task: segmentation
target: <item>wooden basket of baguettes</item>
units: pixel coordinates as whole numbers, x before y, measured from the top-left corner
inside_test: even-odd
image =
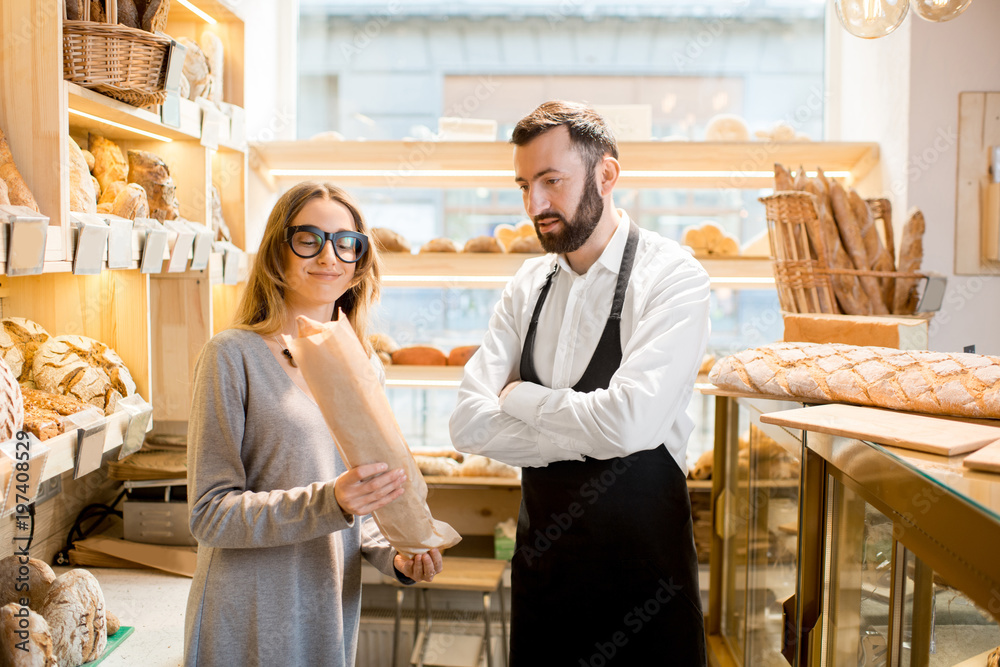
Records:
[[[783,165],[775,164],[775,194],[759,199],[765,205],[775,280],[781,308],[790,313],[841,313],[851,315],[912,315],[916,311],[919,281],[926,276],[918,272],[922,257],[923,216],[915,209],[904,226],[898,266],[896,262],[890,203],[885,199],[863,199],[856,191],[828,178],[819,169],[815,178],[808,178],[803,168],[794,177]],[[883,230],[882,236],[877,230],[880,222]]]
[[[65,0],[63,28],[63,67],[65,79],[135,106],[159,104],[165,100],[166,66],[172,40],[160,34],[166,25],[170,0],[73,0]]]

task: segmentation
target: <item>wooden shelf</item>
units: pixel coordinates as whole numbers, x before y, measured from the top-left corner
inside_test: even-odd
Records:
[[[513,188],[512,146],[507,142],[329,141],[258,142],[250,147],[264,181],[283,187],[311,178],[330,177],[342,185],[372,187],[486,187]],[[773,188],[773,163],[819,167],[852,183],[864,177],[879,162],[878,144],[845,142],[650,142],[620,142],[620,159],[623,169],[617,188]]]
[[[200,125],[194,133],[162,124],[159,116],[144,109],[137,108],[68,81],[64,81],[68,100],[70,128],[92,131],[113,140],[123,139],[127,140],[148,139],[144,135],[111,125],[102,121],[109,121],[132,128],[164,137],[171,140],[198,140],[200,136]],[[98,118],[99,120],[82,116],[73,112],[81,112]]]
[[[466,288],[502,289],[525,261],[540,255],[515,253],[383,253],[383,280],[387,287]],[[729,257],[725,258],[698,258],[708,272],[714,287],[729,287],[743,289],[773,289],[774,283],[771,259],[758,257]]]
[[[426,476],[425,474],[424,479],[428,487],[445,488],[453,488],[470,487],[481,488],[485,487],[506,488],[520,488],[520,478],[486,477],[444,476]],[[419,454],[419,449],[413,453]]]

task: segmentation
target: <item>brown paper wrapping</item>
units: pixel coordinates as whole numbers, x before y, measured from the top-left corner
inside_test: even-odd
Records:
[[[407,479],[403,495],[372,514],[382,533],[392,546],[405,555],[424,553],[432,548],[445,549],[458,543],[462,539],[451,526],[432,517],[426,501],[427,487],[390,408],[387,398],[368,357],[346,318],[322,324],[304,317],[298,317],[299,337],[291,341],[290,347],[294,358],[318,404],[343,460],[350,467],[379,462],[387,463],[390,470],[402,467]]]

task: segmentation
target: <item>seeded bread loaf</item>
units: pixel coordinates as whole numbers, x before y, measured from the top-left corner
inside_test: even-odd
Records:
[[[850,403],[933,414],[983,418],[1000,418],[1000,357],[971,354],[953,354],[834,344],[794,343],[785,342],[754,348],[722,359],[712,370],[709,377],[714,384],[726,390],[790,398],[803,398],[834,402]]]
[[[35,381],[39,389],[55,394],[68,395],[95,406],[110,415],[113,411],[119,399],[135,393],[136,385],[124,363],[115,351],[99,341],[82,336],[66,335],[50,339],[40,347],[34,359],[33,370]]]
[[[149,32],[163,32],[166,26],[170,3],[170,0],[147,0],[141,22],[141,28]]]

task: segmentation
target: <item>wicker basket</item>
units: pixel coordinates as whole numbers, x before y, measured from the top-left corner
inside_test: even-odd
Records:
[[[117,0],[106,0],[108,23],[98,23],[87,20],[77,21],[63,20],[64,79],[138,107],[162,103],[165,99],[166,66],[171,40],[163,36],[117,24]],[[89,17],[89,3],[84,2],[85,18]]]
[[[857,276],[870,276],[883,280],[915,280],[925,278],[925,274],[834,268],[829,266],[825,257],[820,259],[808,236],[808,227],[818,223],[815,195],[800,191],[780,191],[759,199],[765,206],[775,281],[781,309],[791,313],[841,313],[829,277],[835,274],[847,274]],[[886,248],[895,255],[890,202],[884,198],[867,200],[876,221],[881,221]]]

